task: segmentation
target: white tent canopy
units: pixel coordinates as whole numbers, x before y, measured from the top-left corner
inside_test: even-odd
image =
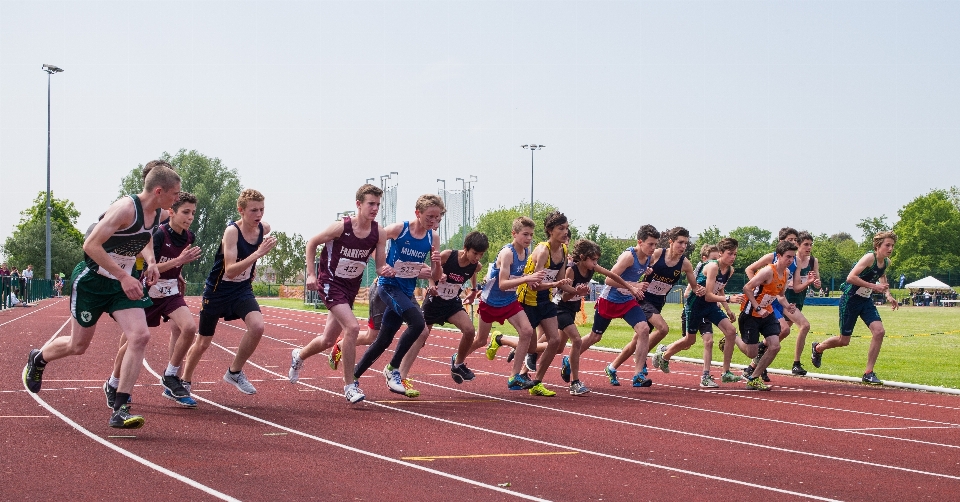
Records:
[[[927,276],[927,277],[905,285],[905,288],[910,290],[923,289],[928,291],[945,290],[953,290],[950,286],[931,276]]]

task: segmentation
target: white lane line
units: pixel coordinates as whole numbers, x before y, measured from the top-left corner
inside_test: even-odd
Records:
[[[371,452],[333,441],[254,416],[198,396],[193,396],[197,400],[209,404],[220,409],[283,431],[317,441],[322,443],[381,460],[413,468],[436,475],[528,500],[541,501],[549,500],[505,489],[498,486],[485,484],[477,481],[412,463]],[[159,379],[159,374],[154,371],[144,358],[143,364],[145,369]],[[248,361],[249,364],[269,373],[280,375]],[[224,347],[214,342],[213,345],[226,351],[232,353]]]
[[[30,310],[24,314],[14,318],[2,323],[0,323],[0,327],[9,324],[43,310],[58,304],[62,302],[59,301],[55,301],[41,307]]]
[[[857,431],[880,430],[902,430],[925,429],[960,429],[960,427],[952,426],[930,426],[928,427],[905,427],[863,428],[837,429],[839,430],[853,432]]]

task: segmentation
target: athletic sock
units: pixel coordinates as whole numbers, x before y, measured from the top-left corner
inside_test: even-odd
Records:
[[[239,371],[235,372],[231,370],[228,367],[228,373],[232,375],[237,375],[241,372]]]
[[[178,366],[174,366],[171,364],[169,362],[166,371],[164,372],[164,376],[176,376],[179,371],[180,367]]]
[[[705,377],[710,375],[710,372],[708,371],[704,371],[702,376],[704,376]]]
[[[130,398],[130,394],[128,393],[117,392],[114,403],[114,411],[119,410],[121,406],[126,405]]]
[[[495,341],[496,339],[497,344],[502,345],[502,334],[499,334],[495,336]]]
[[[802,363],[798,360],[795,360],[793,364],[795,366],[797,366],[801,364]]]
[[[119,378],[112,376],[111,376],[107,382],[109,386],[113,388],[117,388],[119,384]]]

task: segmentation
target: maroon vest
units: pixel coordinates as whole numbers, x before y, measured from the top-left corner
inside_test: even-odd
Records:
[[[337,285],[342,289],[355,295],[361,284],[364,269],[371,253],[376,249],[379,239],[378,222],[371,222],[371,230],[367,237],[361,239],[354,235],[351,218],[345,217],[343,221],[344,228],[342,233],[338,238],[325,243],[321,251],[318,267],[318,283],[323,284]]]
[[[172,231],[168,224],[162,224],[155,232],[153,236],[155,243],[155,259],[157,264],[169,261],[177,258],[187,246],[194,243],[195,239],[195,235],[189,230],[185,230],[186,234],[186,242],[179,246],[173,242]],[[168,269],[160,274],[160,279],[174,279],[178,278],[183,267],[181,266]]]

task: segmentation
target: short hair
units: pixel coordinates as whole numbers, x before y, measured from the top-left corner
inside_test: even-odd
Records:
[[[792,234],[793,235],[798,236],[799,234],[797,230],[791,227],[784,227],[779,230],[778,236],[778,241],[786,240],[787,237]]]
[[[175,170],[171,164],[166,161],[162,160],[153,160],[144,165],[142,172],[142,176],[145,182],[147,176],[152,169],[159,166],[165,167]]]
[[[876,250],[880,247],[885,239],[892,239],[895,244],[898,238],[896,234],[892,231],[884,231],[882,232],[878,232],[873,238],[873,249]]]
[[[730,237],[722,239],[717,245],[718,252],[722,253],[729,250],[735,250],[738,248],[739,244],[737,240]]]
[[[155,188],[159,187],[165,190],[172,188],[177,184],[181,182],[180,176],[171,168],[158,165],[151,168],[144,180],[144,188],[147,192],[151,191]]]
[[[197,197],[189,192],[181,191],[178,201],[173,204],[171,208],[175,214],[183,204],[188,203],[197,204]]]
[[[602,249],[599,245],[592,241],[587,239],[580,239],[574,244],[573,251],[571,254],[574,262],[578,262],[584,259],[593,258],[599,259],[602,254]]]
[[[438,196],[434,194],[424,194],[417,199],[415,207],[416,210],[422,212],[431,207],[435,206],[439,208],[441,212],[441,215],[445,214],[446,210],[442,199]]]
[[[701,247],[700,254],[701,258],[705,258],[709,256],[712,252],[720,252],[716,244],[705,244]]]
[[[382,189],[374,185],[370,184],[364,184],[357,190],[356,195],[356,201],[363,203],[366,195],[372,195],[376,197],[382,197],[383,191]]]
[[[532,219],[525,216],[522,216],[515,219],[512,225],[512,233],[520,232],[524,227],[535,228],[535,224]]]
[[[686,237],[689,239],[690,235],[688,230],[683,227],[675,227],[666,232],[669,236],[669,240],[674,241],[679,237]]]
[[[567,217],[562,213],[558,211],[554,211],[547,216],[544,221],[544,227],[547,234],[549,234],[552,229],[560,225],[564,224],[568,222]]]
[[[464,237],[464,249],[471,250],[482,253],[486,252],[489,247],[489,241],[487,237],[484,233],[476,231],[471,231]]]
[[[777,255],[782,256],[787,252],[791,251],[795,251],[799,248],[796,244],[786,240],[781,240],[777,245],[775,251]]]
[[[805,230],[800,232],[798,235],[798,242],[801,243],[807,240],[811,241],[811,242],[815,241],[811,233]]]
[[[637,241],[644,241],[651,237],[659,239],[661,234],[654,226],[647,224],[649,225],[644,225],[638,230],[637,235]]]
[[[263,202],[265,198],[262,193],[254,189],[248,189],[243,190],[238,197],[237,204],[240,209],[245,209],[249,201]]]

